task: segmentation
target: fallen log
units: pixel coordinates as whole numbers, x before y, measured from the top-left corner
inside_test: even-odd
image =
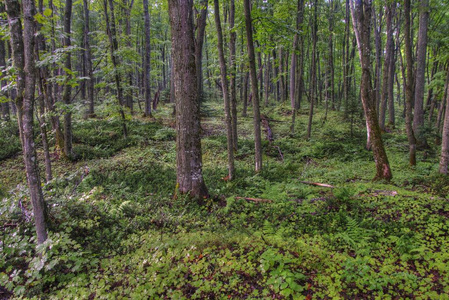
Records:
[[[330,188],[335,188],[335,186],[329,184],[321,183],[312,182],[304,181],[299,181],[302,183],[314,186],[316,186]]]
[[[235,197],[235,199],[239,200],[243,200],[255,202],[260,203],[271,203],[272,201],[273,200],[265,199],[256,198],[244,197]]]

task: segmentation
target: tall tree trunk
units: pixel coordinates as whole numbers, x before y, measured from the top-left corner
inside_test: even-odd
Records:
[[[370,57],[371,53],[370,44],[370,29],[372,0],[356,0],[354,5],[354,0],[350,0],[350,6],[354,30],[356,37],[359,53],[360,61],[362,69],[361,88],[360,87],[362,102],[365,114],[367,129],[371,141],[376,168],[376,174],[373,180],[385,180],[389,181],[392,177],[392,175],[388,160],[384,147],[378,121],[376,110],[375,94],[371,85],[371,66]]]
[[[381,37],[382,27],[382,16],[383,12],[381,7],[379,10],[379,17],[376,11],[373,7],[373,20],[375,31],[374,29],[375,35],[375,47],[376,51],[375,56],[376,56],[375,75],[374,85],[375,87],[376,111],[379,116],[381,97],[381,83],[382,61],[381,59],[382,55],[382,41]]]
[[[317,42],[317,28],[318,30],[317,18],[318,10],[317,12],[318,2],[319,1],[315,0],[314,3],[314,10],[312,30],[312,44],[311,73],[310,96],[310,102],[309,117],[307,130],[307,134],[306,138],[310,140],[311,134],[314,109],[315,97],[316,78],[317,52],[316,46]]]
[[[197,21],[196,25],[196,29],[195,52],[196,63],[197,81],[198,87],[197,87],[200,101],[201,103],[204,99],[203,76],[202,63],[203,51],[203,47],[205,36],[205,32],[207,16],[208,6],[208,0],[201,0],[200,4],[201,8]]]
[[[72,158],[73,154],[72,147],[72,115],[70,109],[64,114],[64,155],[68,158]],[[65,6],[64,21],[64,47],[68,48],[71,47],[71,28],[72,6],[72,0],[66,0]],[[68,106],[71,104],[71,85],[69,81],[72,79],[72,75],[66,71],[66,84],[64,85],[62,99],[64,104]],[[71,71],[72,68],[71,63],[71,51],[67,51],[64,66],[65,70]]]
[[[335,104],[335,80],[334,59],[333,54],[334,50],[333,41],[334,16],[335,13],[334,2],[335,1],[331,0],[329,2],[330,9],[329,20],[329,29],[328,48],[329,46],[328,53],[328,70],[330,79],[328,80],[330,91],[328,91],[328,94],[331,102],[331,106],[332,110],[335,110],[336,105]]]
[[[143,0],[144,13],[145,39],[145,43],[144,66],[144,77],[143,75],[144,84],[145,109],[144,116],[151,116],[151,88],[150,81],[151,61],[151,57],[150,34],[150,18],[148,4],[148,0]]]
[[[47,239],[46,208],[42,191],[39,173],[38,164],[33,133],[33,112],[35,85],[35,74],[34,49],[36,26],[34,17],[36,14],[34,0],[22,0],[24,21],[23,32],[20,17],[21,16],[19,0],[5,0],[10,32],[10,36],[12,51],[13,63],[18,76],[16,80],[17,90],[16,104],[18,115],[18,123],[21,137],[23,153],[28,185],[34,216],[38,244],[42,244]]]
[[[200,100],[198,92],[198,82],[195,57],[195,49],[193,15],[193,0],[168,0],[172,40],[173,68],[174,73],[172,77],[174,81],[176,108],[176,123],[177,135],[176,140],[177,150],[177,186],[180,192],[201,199],[208,196],[208,192],[202,174],[202,159],[200,129]]]
[[[416,165],[416,141],[412,125],[413,119],[412,113],[413,97],[414,99],[413,90],[413,63],[412,54],[410,16],[411,15],[410,8],[410,0],[404,0],[404,16],[405,20],[404,25],[404,41],[406,61],[407,76],[404,77],[406,88],[405,119],[408,142],[409,142],[409,162],[412,166]]]
[[[117,97],[119,106],[119,112],[121,117],[123,133],[125,138],[126,138],[128,134],[127,130],[126,121],[125,115],[123,107],[124,103],[123,92],[119,71],[117,67],[118,65],[118,60],[117,56],[118,45],[115,21],[114,11],[113,0],[109,0],[109,6],[111,10],[111,21],[109,22],[108,4],[108,0],[104,0],[104,11],[105,15],[106,27],[109,39],[110,45],[110,53],[111,59],[114,69],[114,76],[116,88]]]
[[[2,40],[0,40],[0,68],[4,69],[5,67],[6,69],[6,55],[5,42]],[[4,120],[9,121],[10,117],[9,102],[3,102],[2,104],[1,102],[2,117]],[[2,89],[6,86],[6,81],[2,80],[1,81],[1,89]],[[2,2],[0,6],[1,7],[0,12],[4,12],[4,7]],[[3,79],[3,76],[1,76],[0,79]]]
[[[234,152],[232,131],[231,112],[231,102],[229,98],[228,83],[226,63],[223,48],[223,37],[221,24],[220,17],[220,13],[218,0],[214,0],[214,11],[215,21],[217,32],[217,42],[219,57],[222,88],[223,96],[224,100],[225,116],[225,121],[227,132],[227,146],[228,168],[228,179],[230,180],[234,179]]]
[[[129,3],[128,0],[124,2],[125,9],[126,27],[127,44],[128,48],[132,49],[131,32],[131,11],[135,0],[131,0]],[[129,70],[127,76],[128,83],[128,87],[126,91],[126,105],[129,109],[132,115],[134,113],[133,88],[133,75],[131,70]]]
[[[235,31],[235,5],[234,0],[230,0],[230,9],[229,24],[231,33],[230,34],[230,91],[231,113],[232,130],[232,134],[233,146],[235,152],[238,148],[238,142],[237,119],[237,110],[236,87],[236,37],[237,35]]]
[[[260,117],[259,95],[258,88],[258,84],[255,61],[255,55],[253,37],[253,32],[251,14],[250,0],[244,0],[244,9],[246,30],[249,61],[249,65],[253,98],[253,108],[254,130],[255,154],[255,171],[258,172],[262,170],[262,149],[261,140]]]
[[[350,47],[349,42],[349,37],[350,33],[349,29],[350,23],[350,19],[349,15],[350,13],[349,4],[349,0],[346,0],[345,11],[345,25],[343,49],[343,87],[344,109],[344,116],[347,120],[349,113],[349,86],[350,82],[349,78],[349,70],[350,66],[349,51]]]
[[[89,11],[88,0],[83,0],[84,14],[84,55],[85,66],[87,73],[88,78],[86,83],[87,89],[87,96],[89,105],[88,114],[89,117],[93,117],[95,113],[94,108],[94,78],[92,66],[92,56],[90,47],[89,34],[90,30],[89,23],[90,18],[89,17]]]
[[[448,174],[449,156],[449,67],[448,70],[448,74],[446,84],[446,89],[445,98],[440,105],[444,107],[443,102],[445,99],[446,105],[444,120],[444,123],[442,133],[442,147],[439,168],[439,172],[443,174]]]
[[[395,126],[395,116],[394,93],[394,82],[396,71],[396,63],[397,51],[395,50],[396,46],[393,37],[393,26],[391,26],[391,45],[392,49],[391,50],[390,63],[389,67],[390,69],[388,79],[388,105],[389,119],[388,124],[394,128]],[[396,13],[396,8],[393,4],[391,13],[394,20]],[[398,89],[398,96],[400,92]],[[393,24],[393,19],[392,22]]]
[[[416,62],[417,62],[415,91],[413,125],[413,130],[419,146],[426,146],[427,144],[425,137],[422,133],[422,128],[424,125],[424,110],[423,106],[424,98],[425,74],[426,64],[427,38],[427,31],[429,15],[429,0],[420,0],[419,26]]]
[[[385,126],[387,105],[389,93],[390,79],[394,78],[394,71],[392,74],[392,66],[394,53],[393,36],[392,16],[393,16],[395,4],[388,4],[386,7],[386,23],[387,37],[385,49],[385,61],[383,70],[382,81],[381,105],[381,109],[379,115],[379,119],[380,129],[385,132]]]

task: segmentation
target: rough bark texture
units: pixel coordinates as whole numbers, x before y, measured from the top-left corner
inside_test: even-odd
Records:
[[[73,154],[72,151],[72,115],[69,109],[64,115],[64,155],[69,158],[71,158]],[[65,34],[63,42],[66,48],[71,46],[71,27],[72,5],[72,0],[66,0],[65,6],[64,21],[64,32]],[[62,98],[64,105],[70,105],[71,101],[71,88],[72,90],[71,83],[67,82],[64,86]],[[71,52],[67,51],[64,66],[66,70],[71,70]],[[66,81],[71,80],[72,75],[66,72]]]
[[[385,180],[389,181],[392,177],[392,175],[388,160],[384,147],[378,122],[378,117],[376,111],[375,93],[371,85],[371,66],[370,57],[371,53],[370,44],[370,31],[371,9],[371,0],[350,0],[350,6],[354,30],[357,42],[362,70],[361,87],[360,86],[362,102],[366,119],[367,131],[370,137],[374,158],[376,165],[376,174],[373,180]]]
[[[427,31],[429,15],[429,0],[421,0],[420,3],[419,24],[418,41],[417,47],[418,47],[416,60],[417,62],[415,91],[413,125],[413,130],[418,144],[422,146],[427,144],[425,138],[422,134],[422,126],[424,126],[424,110],[423,106],[424,98],[425,76],[426,66],[427,40]]]
[[[253,97],[253,107],[254,129],[255,153],[255,171],[258,172],[262,170],[262,150],[261,139],[260,116],[259,97],[258,88],[258,84],[255,61],[255,55],[253,38],[253,34],[251,14],[250,0],[244,0],[244,9],[246,30],[249,61],[250,76],[251,80],[251,85]]]
[[[233,135],[231,117],[231,105],[229,97],[228,81],[227,74],[227,70],[223,47],[223,37],[221,24],[220,17],[220,13],[218,0],[214,0],[214,11],[215,21],[217,32],[217,44],[219,57],[221,78],[225,112],[225,123],[227,131],[227,146],[228,168],[228,179],[230,180],[234,179],[234,160],[233,139]]]
[[[411,31],[410,20],[411,16],[410,7],[410,0],[404,0],[404,42],[406,61],[406,65],[405,90],[406,97],[405,106],[405,119],[408,142],[409,142],[409,161],[410,165],[416,165],[416,141],[412,125],[413,119],[412,113],[413,99],[414,98],[413,91],[413,62],[412,53],[411,36],[410,29]]]
[[[35,65],[34,48],[36,28],[34,17],[36,13],[35,8],[34,0],[22,0],[24,22],[23,33],[20,17],[20,6],[18,0],[6,0],[6,10],[7,10],[13,61],[17,74],[17,91],[16,104],[17,108],[19,129],[21,133],[21,137],[24,160],[26,170],[28,186],[33,209],[38,244],[42,243],[47,239],[46,218],[46,209],[43,195],[41,187],[35,144],[33,138],[33,110],[35,86]]]
[[[151,60],[150,34],[150,18],[148,6],[148,0],[143,0],[144,13],[145,27],[145,44],[144,67],[144,78],[143,76],[144,84],[145,110],[144,116],[151,116],[151,87],[150,82]]]
[[[88,78],[86,83],[87,89],[87,96],[89,105],[88,114],[90,117],[94,116],[94,81],[92,65],[92,56],[90,47],[89,34],[90,30],[89,25],[89,11],[88,0],[83,0],[84,14],[84,54],[85,66],[87,74],[86,74]]]
[[[449,80],[448,80],[446,84],[446,100],[445,98],[446,105],[442,135],[442,145],[441,155],[440,159],[439,172],[443,174],[448,174],[449,156],[449,84]],[[448,71],[448,76],[447,78],[449,79],[449,68]],[[443,106],[443,103],[441,103],[441,106]]]
[[[193,19],[193,0],[168,0],[170,21],[172,37],[173,65],[173,72],[172,76],[174,83],[174,93],[176,105],[176,125],[177,135],[176,139],[177,149],[177,184],[178,188],[181,193],[188,193],[193,197],[201,199],[208,196],[208,192],[202,174],[202,160],[200,130],[200,104],[198,92],[198,81],[196,69],[194,32]]]

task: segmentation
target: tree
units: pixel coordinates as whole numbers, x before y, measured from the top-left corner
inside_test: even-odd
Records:
[[[89,15],[89,11],[88,0],[83,0],[84,18],[84,29],[83,33],[84,43],[84,56],[85,66],[87,73],[87,93],[89,106],[88,113],[90,117],[94,116],[94,78],[92,66],[92,56],[89,38],[89,34],[90,30],[89,23],[90,20]]]
[[[71,102],[71,85],[70,81],[72,76],[71,71],[71,49],[70,51],[71,43],[71,28],[72,6],[72,0],[66,0],[65,6],[64,21],[64,48],[69,49],[66,54],[65,64],[64,66],[67,78],[64,87],[62,98],[65,105],[69,106]],[[69,108],[67,106],[67,110],[64,116],[64,155],[69,158],[73,157],[72,148],[72,115]]]
[[[442,145],[439,168],[439,172],[442,174],[448,174],[449,159],[449,68],[446,82],[446,98],[444,99],[446,103],[446,107],[445,111],[443,128],[442,135]],[[443,103],[441,103],[441,106],[443,106]]]
[[[384,147],[378,122],[376,110],[376,100],[374,91],[371,85],[371,62],[370,58],[371,54],[370,41],[371,18],[372,0],[350,0],[350,7],[352,18],[353,26],[357,42],[360,62],[362,70],[361,85],[361,97],[366,120],[366,124],[368,135],[370,139],[376,166],[376,174],[373,180],[385,180],[389,181],[392,177],[392,175],[388,160]]]
[[[177,135],[176,140],[177,162],[177,186],[180,192],[184,194],[188,193],[193,197],[201,199],[208,196],[208,191],[205,184],[202,173],[202,159],[200,129],[200,98],[198,92],[198,82],[195,57],[195,48],[193,18],[193,0],[168,0],[170,22],[172,38],[172,50],[173,70],[172,79],[174,83],[174,93],[176,105],[176,127]]]
[[[251,14],[250,0],[244,0],[244,7],[245,21],[247,41],[247,45],[249,64],[250,75],[251,81],[251,85],[253,100],[253,108],[254,130],[255,154],[255,171],[258,172],[262,170],[262,149],[261,140],[260,117],[260,105],[258,88],[258,84],[255,61],[255,55],[253,37],[253,32]]]
[[[227,75],[227,70],[223,47],[223,37],[221,24],[220,17],[220,13],[218,0],[214,0],[214,11],[215,21],[217,32],[217,37],[218,41],[217,44],[219,56],[221,76],[222,90],[224,100],[225,116],[225,121],[227,132],[227,145],[228,167],[228,176],[229,180],[234,179],[234,159],[233,134],[231,116],[231,102],[229,98],[228,80]]]
[[[8,19],[13,62],[17,76],[16,83],[17,93],[16,102],[18,122],[26,171],[29,192],[33,209],[38,244],[42,243],[47,239],[46,208],[42,191],[35,145],[33,134],[33,112],[35,96],[35,48],[34,50],[36,27],[34,16],[36,15],[34,0],[22,0],[24,24],[22,32],[22,23],[20,17],[20,5],[18,0],[5,0]]]
[[[151,116],[151,90],[150,81],[151,61],[151,57],[150,34],[150,18],[148,6],[148,0],[143,0],[144,14],[144,20],[145,20],[144,24],[145,38],[144,37],[145,43],[144,66],[144,74],[143,78],[144,82],[144,87],[145,107],[145,111],[144,116]]]
[[[110,46],[110,53],[111,59],[114,69],[114,76],[116,88],[117,97],[119,106],[119,112],[121,117],[122,123],[123,134],[126,139],[128,134],[127,130],[126,121],[123,105],[124,105],[123,92],[120,76],[118,68],[118,59],[117,55],[118,45],[116,29],[115,20],[113,0],[103,0],[104,7],[104,11],[106,24],[106,32],[107,30]],[[108,1],[111,12],[111,19],[109,22],[108,5]]]
[[[422,133],[422,126],[424,126],[424,110],[423,106],[424,98],[425,74],[426,68],[427,40],[427,36],[429,13],[429,0],[420,0],[419,25],[418,40],[417,49],[417,54],[416,61],[417,61],[415,90],[413,124],[413,130],[419,146],[423,146],[427,144],[426,140]]]

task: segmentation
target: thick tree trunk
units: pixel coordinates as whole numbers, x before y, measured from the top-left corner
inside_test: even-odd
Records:
[[[69,108],[68,110],[64,115],[64,155],[68,158],[72,158],[73,154],[72,147],[72,114]],[[64,21],[64,47],[71,47],[71,28],[72,6],[72,0],[66,0],[65,6]],[[68,81],[72,80],[72,75],[66,71],[66,84],[64,85],[62,99],[64,104],[68,106],[71,104],[71,85]],[[72,70],[71,61],[71,52],[67,51],[64,66],[65,70]]]
[[[84,14],[84,56],[85,66],[88,78],[86,83],[87,89],[87,96],[89,105],[88,114],[89,117],[93,117],[95,113],[94,110],[94,78],[92,66],[92,56],[90,47],[89,34],[90,30],[89,25],[89,11],[88,0],[83,0]]]
[[[244,0],[244,6],[245,20],[247,40],[248,54],[249,58],[249,65],[253,98],[253,108],[254,130],[255,154],[255,171],[258,172],[262,170],[262,150],[261,139],[260,116],[259,96],[258,87],[258,83],[256,71],[255,58],[254,44],[253,39],[253,32],[251,14],[250,0]]]
[[[231,105],[229,97],[228,83],[226,63],[224,54],[223,45],[223,37],[221,24],[220,17],[220,13],[218,0],[214,0],[214,11],[215,21],[217,32],[217,42],[219,58],[222,88],[223,96],[224,100],[225,116],[225,123],[227,131],[227,146],[228,168],[228,179],[230,180],[234,179],[234,155],[232,130],[231,113]]]
[[[429,15],[429,0],[420,0],[419,26],[417,52],[417,58],[416,56],[417,65],[415,83],[414,113],[413,120],[413,130],[419,146],[423,146],[427,145],[425,137],[422,133],[422,128],[424,125],[424,110],[423,106],[424,98],[425,76],[426,63],[427,41],[427,31]]]
[[[413,120],[412,111],[413,101],[414,97],[413,92],[413,63],[412,54],[410,17],[411,14],[410,9],[410,0],[404,0],[404,16],[405,20],[404,25],[404,41],[406,61],[407,76],[404,78],[406,82],[405,84],[406,88],[405,119],[408,142],[409,142],[409,162],[412,166],[416,165],[416,141],[412,125]]]
[[[144,82],[144,91],[145,105],[145,109],[144,116],[151,116],[151,88],[150,81],[151,61],[151,57],[150,34],[150,18],[148,4],[148,0],[143,0],[144,13],[145,39],[145,43],[144,66],[144,74],[143,78]]]
[[[356,0],[354,5],[354,0],[350,0],[350,6],[354,30],[356,37],[359,53],[360,61],[362,69],[361,88],[361,97],[366,119],[367,131],[370,137],[374,158],[376,165],[376,174],[373,180],[385,180],[389,181],[392,177],[392,175],[388,160],[384,147],[378,121],[376,110],[375,94],[371,85],[371,66],[370,57],[371,53],[370,44],[370,31],[371,9],[372,0]]]
[[[208,192],[202,174],[202,159],[200,129],[200,99],[198,93],[198,82],[195,57],[195,49],[193,15],[193,0],[168,0],[170,21],[172,37],[173,71],[172,77],[174,84],[176,107],[176,123],[177,135],[176,139],[177,149],[177,186],[180,192],[201,199],[208,196]]]
[[[36,14],[34,0],[22,0],[24,22],[23,33],[20,17],[20,5],[18,0],[6,0],[6,7],[10,32],[10,36],[12,51],[13,63],[17,73],[16,83],[17,89],[16,105],[18,114],[18,121],[22,144],[23,153],[31,202],[32,203],[38,244],[42,244],[47,238],[46,209],[40,179],[35,144],[33,137],[33,112],[35,85],[35,74],[34,49],[36,26],[34,17]]]

